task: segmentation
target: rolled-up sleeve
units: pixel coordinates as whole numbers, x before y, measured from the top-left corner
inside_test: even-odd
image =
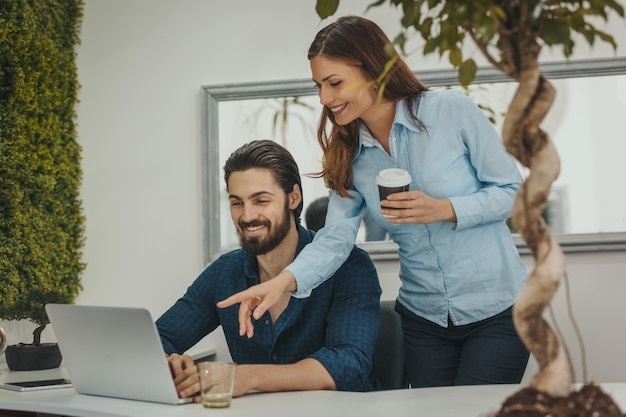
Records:
[[[354,243],[360,226],[365,207],[362,197],[358,192],[353,190],[349,192],[354,198],[343,198],[330,190],[327,216],[325,226],[317,232],[312,243],[308,245],[299,253],[297,257],[286,269],[292,272],[296,278],[298,290],[292,295],[299,298],[309,296],[312,290],[321,284],[336,272],[348,257],[354,247]]]

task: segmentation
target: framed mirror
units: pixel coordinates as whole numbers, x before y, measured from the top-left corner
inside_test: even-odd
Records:
[[[556,101],[542,126],[551,135],[561,159],[561,174],[554,184],[544,216],[565,252],[626,249],[626,196],[622,182],[626,177],[626,164],[621,163],[626,150],[626,57],[622,58],[547,63],[542,66],[543,75],[554,83],[557,91]],[[236,148],[253,139],[272,139],[284,145],[294,154],[303,178],[304,209],[316,199],[328,195],[322,179],[306,176],[321,169],[321,152],[315,135],[321,107],[312,80],[286,80],[270,82],[213,85],[203,86],[202,145],[203,185],[205,190],[203,202],[205,248],[205,262],[209,262],[218,254],[238,246],[237,236],[230,217],[222,170],[225,160]],[[479,68],[476,79],[465,92],[492,118],[496,129],[500,132],[503,118],[517,84],[492,67]],[[459,88],[456,70],[415,71],[418,78],[430,88]],[[375,259],[393,259],[397,257],[395,244],[387,240],[366,241],[365,229],[356,240]],[[518,235],[514,234],[520,253],[528,253],[525,243]]]

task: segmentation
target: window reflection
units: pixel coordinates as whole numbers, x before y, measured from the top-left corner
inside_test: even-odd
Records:
[[[626,244],[626,197],[620,180],[626,177],[626,168],[620,161],[626,153],[626,58],[544,64],[541,70],[555,85],[557,93],[555,102],[542,126],[551,135],[561,159],[561,174],[553,185],[545,215],[554,233],[561,234],[564,243],[580,238],[592,246],[604,240],[612,245]],[[204,202],[207,261],[219,252],[237,246],[237,237],[230,218],[223,178],[222,167],[228,155],[244,143],[256,139],[271,139],[283,144],[294,154],[303,176],[304,210],[316,199],[328,195],[323,180],[305,176],[320,171],[322,154],[316,139],[316,130],[321,107],[309,79],[235,85],[204,86],[206,116],[203,122],[204,183],[208,193]],[[517,85],[492,68],[479,69],[476,85],[471,86],[468,93],[493,121],[496,129],[500,132],[506,110]],[[456,84],[455,71],[431,71],[417,74],[424,83],[434,88],[460,88],[444,86]],[[361,244],[367,237],[363,227],[356,240]]]
[[[626,174],[626,164],[621,163],[626,150],[626,75],[604,76],[553,80],[557,93],[556,100],[543,125],[553,140],[561,158],[561,174],[554,184],[545,215],[554,233],[579,233],[616,232],[626,230],[626,194],[621,192]],[[259,99],[225,102],[220,105],[220,168],[230,153],[247,141],[255,139],[272,139],[286,146],[293,154],[300,167],[303,180],[305,210],[312,201],[328,194],[322,179],[306,177],[304,174],[318,172],[321,168],[322,154],[316,139],[316,127],[321,108],[317,96],[302,96],[294,103],[293,99]],[[516,87],[516,83],[503,82],[472,86],[467,93],[494,119],[496,129],[500,132],[506,110]],[[221,241],[229,247],[237,245],[237,239],[232,222],[222,222]],[[228,218],[227,196],[223,190],[220,207],[223,217]],[[367,240],[365,228],[359,235],[359,241]],[[287,113],[281,113],[286,107]]]

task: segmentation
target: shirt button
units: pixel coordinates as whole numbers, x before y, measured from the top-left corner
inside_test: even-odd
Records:
[[[272,358],[275,362],[277,359],[277,355],[273,354],[275,355],[272,355]]]
[[[434,255],[434,251],[430,250],[429,253],[430,255]]]
[[[437,272],[436,275],[439,279],[440,278],[442,277],[442,273],[441,272]]]
[[[270,323],[268,318],[265,322],[266,325],[269,325]]]

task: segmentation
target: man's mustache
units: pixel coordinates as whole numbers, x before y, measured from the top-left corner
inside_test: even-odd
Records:
[[[238,224],[241,229],[245,229],[248,227],[252,227],[265,226],[269,228],[271,224],[269,221],[265,220],[256,220],[252,222],[239,221]]]

